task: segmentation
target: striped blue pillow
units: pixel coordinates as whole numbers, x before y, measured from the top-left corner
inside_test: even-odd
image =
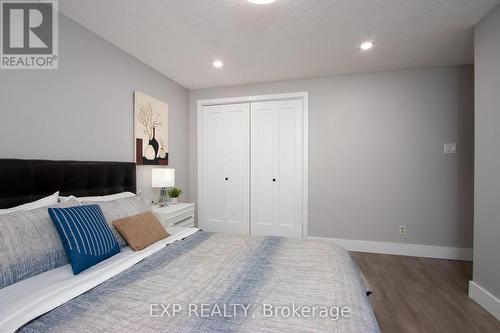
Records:
[[[72,270],[75,275],[92,266],[120,252],[120,247],[115,237],[107,224],[101,209],[98,205],[89,205],[85,206],[78,206],[67,208],[48,208],[50,217],[55,225],[72,266]]]

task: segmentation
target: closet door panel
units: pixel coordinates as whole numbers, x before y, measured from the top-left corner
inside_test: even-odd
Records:
[[[225,127],[226,137],[226,152],[229,157],[226,161],[227,165],[227,223],[227,232],[245,234],[249,234],[249,205],[250,151],[249,115],[250,109],[249,103],[231,105],[227,106],[227,122]]]
[[[278,122],[279,126],[277,144],[278,147],[275,155],[277,172],[276,173],[277,181],[275,184],[279,192],[277,202],[275,209],[277,210],[275,224],[277,234],[289,237],[301,237],[302,233],[302,144],[303,140],[302,135],[302,100],[278,101],[277,113],[279,116]]]
[[[203,162],[202,170],[203,194],[202,192],[203,208],[200,217],[202,221],[202,227],[209,231],[218,232],[225,232],[226,228],[226,209],[227,211],[226,199],[227,195],[225,178],[226,174],[226,138],[225,131],[227,115],[224,106],[209,106],[204,108],[203,121]]]
[[[254,235],[268,235],[272,231],[275,215],[274,202],[276,198],[275,187],[272,180],[274,171],[273,156],[275,148],[275,116],[276,104],[272,102],[251,103],[251,106],[251,192],[251,233]]]
[[[302,100],[288,100],[257,103],[252,103],[251,108],[252,127],[251,144],[251,167],[252,171],[251,180],[252,184],[251,189],[252,196],[251,205],[251,233],[257,235],[285,236],[298,238],[302,237],[302,204],[303,122],[303,105]]]

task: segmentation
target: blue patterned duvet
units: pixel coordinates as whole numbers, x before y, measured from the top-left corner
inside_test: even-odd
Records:
[[[202,232],[198,232],[183,240],[175,242],[91,290],[45,314],[21,328],[20,332],[240,332],[344,332],[349,333],[380,332],[374,314],[366,296],[369,288],[363,276],[347,252],[341,248],[328,243],[271,237],[256,237]]]

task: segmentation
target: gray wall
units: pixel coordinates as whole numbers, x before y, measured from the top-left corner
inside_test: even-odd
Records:
[[[190,91],[190,200],[197,200],[196,127],[196,101],[202,99],[306,91],[310,93],[309,164],[309,235],[348,239],[411,243],[470,248],[472,244],[473,214],[473,66],[460,66],[417,70],[386,72],[199,90]],[[443,155],[444,142],[458,142],[458,155]],[[399,236],[398,227],[401,223],[407,225],[408,236]]]
[[[500,206],[500,157],[499,153],[500,135],[500,5],[476,26],[475,35],[475,58],[476,63],[475,72],[476,94],[475,129],[475,206],[474,229],[474,268],[473,280],[478,284],[498,298],[500,298]]]
[[[139,90],[169,103],[171,167],[176,169],[176,182],[192,200],[196,200],[196,100],[200,99],[300,91],[310,91],[310,171],[309,233],[313,236],[465,247],[471,247],[472,237],[473,80],[471,66],[377,73],[191,91],[188,99],[188,91],[65,17],[60,17],[60,69],[52,71],[0,71],[0,157],[96,160],[133,161],[133,90]],[[138,170],[139,186],[150,192],[150,168],[142,167]],[[443,155],[443,143],[457,141],[459,153],[455,155]],[[398,235],[398,224],[408,225],[408,235],[404,237]]]
[[[176,183],[188,192],[188,91],[184,88],[60,14],[59,39],[60,64],[58,70],[0,71],[0,157],[124,161],[134,161],[133,142],[133,91],[138,90],[169,103],[169,143],[171,167],[176,169]],[[148,167],[138,167],[139,186],[151,193],[150,172]]]

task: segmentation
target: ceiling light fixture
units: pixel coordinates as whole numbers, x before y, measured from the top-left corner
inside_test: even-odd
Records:
[[[369,41],[365,42],[360,45],[361,50],[365,51],[369,50],[373,48],[373,43]]]
[[[219,68],[223,67],[223,62],[219,60],[215,60],[213,63],[213,65],[215,68]]]
[[[274,2],[276,0],[247,0],[251,3],[259,5],[264,5],[269,4]]]

